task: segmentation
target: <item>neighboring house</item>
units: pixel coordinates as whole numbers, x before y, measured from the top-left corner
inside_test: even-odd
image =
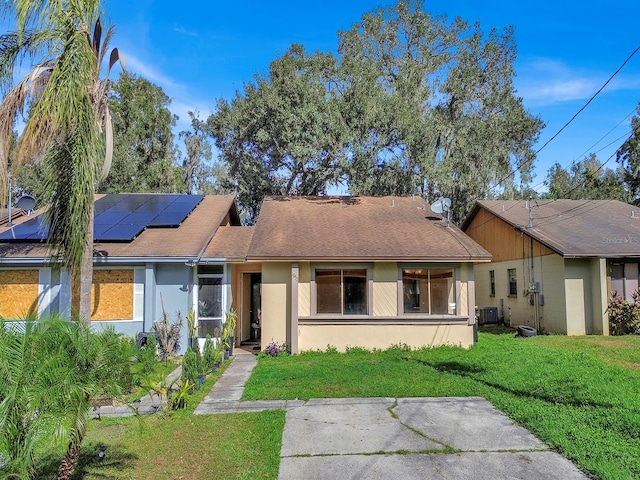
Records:
[[[469,347],[474,342],[474,262],[488,262],[491,256],[456,227],[447,225],[440,217],[432,214],[429,207],[421,198],[377,197],[287,197],[265,199],[247,253],[247,267],[261,265],[261,289],[262,349],[270,342],[286,342],[293,352],[334,347],[342,351],[348,347],[385,348],[395,344],[404,344],[415,347],[449,344]]]
[[[179,311],[184,318],[190,309],[196,309],[199,294],[207,308],[200,311],[203,323],[220,322],[230,300],[230,274],[224,261],[212,261],[196,267],[216,231],[227,226],[240,224],[233,196],[203,196],[168,194],[113,194],[96,197],[93,288],[92,293],[92,324],[96,329],[110,324],[119,332],[132,336],[139,332],[152,331],[154,321],[161,320],[164,310],[173,321]],[[57,313],[69,318],[77,300],[72,298],[69,272],[50,262],[46,245],[42,241],[47,236],[41,222],[41,215],[15,217],[12,227],[0,222],[0,317],[11,320]],[[186,346],[187,326],[184,322],[182,348]]]
[[[493,262],[475,266],[477,304],[483,312],[488,307],[496,308],[498,317],[513,325],[527,325],[544,328],[548,332],[572,335],[605,334],[609,332],[607,309],[608,300],[614,291],[628,299],[638,287],[638,264],[640,260],[640,215],[636,207],[615,200],[540,200],[531,202],[495,200],[478,202],[461,227],[467,234],[492,254]]]
[[[285,343],[294,351],[360,346],[371,349],[403,344],[415,347],[449,344],[468,347],[474,342],[474,262],[489,262],[490,254],[455,227],[433,214],[422,198],[369,197],[266,198],[255,227],[241,227],[233,196],[201,196],[158,194],[116,194],[97,197],[95,205],[94,266],[92,297],[92,327],[111,326],[128,336],[150,331],[165,311],[172,321],[178,312],[184,317],[192,309],[196,314],[199,336],[217,335],[229,309],[237,310],[236,343],[251,342],[265,348],[270,342]],[[0,222],[0,317],[13,320],[58,313],[69,319],[78,299],[73,299],[68,272],[49,260],[41,215],[15,217],[13,226]],[[182,350],[186,347],[187,329],[186,321],[182,333]]]

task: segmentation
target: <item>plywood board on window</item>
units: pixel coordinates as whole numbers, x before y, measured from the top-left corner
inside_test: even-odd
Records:
[[[92,312],[91,317],[92,321],[111,320],[133,320],[134,282],[134,271],[132,270],[94,270],[93,275],[93,282],[91,295],[92,299]]]
[[[4,270],[0,272],[0,317],[6,319],[23,319],[36,316],[38,309],[39,274],[38,270],[20,270],[8,271]]]

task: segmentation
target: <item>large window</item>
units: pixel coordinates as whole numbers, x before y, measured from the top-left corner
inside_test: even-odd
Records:
[[[509,292],[509,296],[517,296],[517,282],[516,269],[508,269],[508,278]]]
[[[430,315],[436,315],[455,314],[455,285],[453,269],[425,269],[403,269],[402,274],[404,306],[404,313],[420,313]]]
[[[317,312],[319,314],[358,315],[368,315],[368,293],[367,269],[333,269],[327,270],[317,269],[315,273]]]
[[[222,321],[222,303],[223,267],[218,265],[210,266],[198,266],[198,324],[199,328],[198,337],[205,337],[209,333],[212,337],[219,336],[220,332],[215,329],[221,329]]]

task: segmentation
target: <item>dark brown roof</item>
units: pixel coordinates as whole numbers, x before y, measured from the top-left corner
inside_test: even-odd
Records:
[[[256,227],[228,226],[218,228],[212,241],[206,249],[201,259],[204,261],[218,259],[234,262],[245,261],[247,253],[255,228]]]
[[[120,258],[126,259],[165,258],[197,258],[202,254],[218,228],[231,213],[232,222],[239,224],[233,195],[213,195],[204,197],[200,203],[186,218],[178,228],[148,228],[130,242],[100,242],[94,244],[94,248],[102,255],[112,260]],[[35,244],[25,243],[0,243],[0,258],[42,258],[48,256],[46,245],[39,243]],[[0,232],[5,231],[5,227],[0,227]]]
[[[348,260],[386,260],[423,261],[427,260],[452,261],[468,260],[487,261],[491,258],[490,254],[454,226],[448,228],[420,197],[273,197],[264,200],[247,256],[248,260],[311,260],[315,259],[343,261]]]
[[[533,226],[529,228],[529,211],[524,201],[496,201],[479,201],[463,225],[463,229],[467,230],[480,208],[484,208],[505,221],[522,230],[533,238],[565,257],[603,257],[608,258],[640,256],[640,208],[615,200],[533,200]]]

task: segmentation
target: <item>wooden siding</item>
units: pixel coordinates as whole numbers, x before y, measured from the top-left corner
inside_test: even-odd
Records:
[[[490,212],[481,208],[467,229],[465,233],[493,255],[492,261],[497,262],[528,258],[530,255],[530,249],[529,236],[516,229],[511,225]],[[533,256],[535,257],[554,254],[554,251],[533,239]]]
[[[91,293],[91,300],[92,310],[91,317],[92,321],[115,320],[132,320],[134,315],[134,272],[131,268],[121,270],[94,270],[93,275],[93,283]]]
[[[11,320],[24,319],[37,316],[38,308],[39,278],[39,270],[15,270],[13,271],[0,271],[0,318]]]

